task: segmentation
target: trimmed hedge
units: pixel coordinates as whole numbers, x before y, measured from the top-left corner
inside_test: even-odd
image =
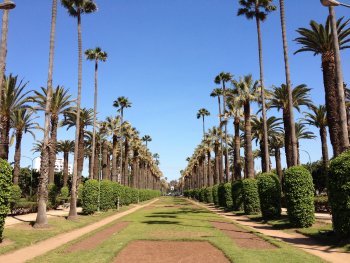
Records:
[[[232,187],[231,183],[225,183],[223,186],[223,192],[224,206],[226,209],[227,210],[232,210],[233,206],[232,193]]]
[[[289,220],[292,225],[296,227],[309,227],[313,224],[315,220],[314,213],[314,187],[312,177],[310,173],[306,168],[302,167],[292,167],[286,170],[285,175],[284,182],[285,196],[287,207]]]
[[[259,197],[260,201],[260,206],[262,215],[264,219],[267,219],[279,217],[281,214],[281,186],[278,178],[276,174],[270,173],[264,173],[259,175],[257,179]]]
[[[3,232],[5,221],[5,219],[10,209],[9,208],[10,200],[11,196],[12,176],[12,169],[8,162],[4,160],[0,159],[0,243],[2,242],[3,236]]]
[[[204,195],[205,195],[204,201],[207,203],[213,203],[213,187],[208,187],[204,189],[205,193]]]
[[[10,205],[11,214],[13,211],[13,207],[14,209],[15,204],[19,202],[21,198],[22,194],[22,192],[19,186],[17,185],[12,185],[11,188],[10,201],[9,199]]]
[[[134,188],[123,186],[115,182],[113,182],[106,180],[102,180],[100,186],[100,209],[103,211],[116,208],[118,203],[118,197],[119,199],[120,205],[127,205],[141,201],[145,201],[160,196],[160,191],[144,189],[139,190]],[[83,213],[88,214],[93,214],[98,208],[98,204],[99,182],[96,180],[87,180],[82,189],[82,203]]]
[[[333,219],[333,229],[339,236],[344,237],[350,237],[350,151],[347,151],[331,161],[329,172],[329,202],[331,206]]]
[[[235,211],[239,211],[243,209],[243,185],[242,180],[237,180],[232,183],[232,194],[233,210]]]
[[[242,179],[243,193],[243,205],[245,214],[249,215],[251,214],[255,214],[259,212],[260,212],[260,202],[259,198],[258,187],[256,179],[244,179],[243,181]]]
[[[212,187],[212,191],[213,201],[215,205],[219,205],[219,195],[218,191],[219,185],[215,185]]]

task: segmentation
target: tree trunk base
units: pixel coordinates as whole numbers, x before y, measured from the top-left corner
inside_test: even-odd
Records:
[[[33,226],[34,229],[46,229],[50,228],[50,225],[48,224],[39,224],[35,223]]]
[[[78,219],[78,215],[69,215],[67,218],[67,220],[73,221],[77,221]]]

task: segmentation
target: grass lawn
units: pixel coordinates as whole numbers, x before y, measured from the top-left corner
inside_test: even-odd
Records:
[[[315,262],[323,262],[321,259],[281,242],[272,240],[266,237],[263,238],[276,245],[276,249],[247,249],[237,246],[233,240],[229,238],[226,234],[213,227],[210,221],[229,222],[228,220],[207,210],[194,206],[185,199],[169,197],[163,197],[151,207],[139,210],[116,221],[98,230],[98,232],[117,222],[124,221],[130,222],[127,227],[117,234],[113,235],[96,247],[87,251],[80,251],[68,253],[67,250],[71,245],[95,234],[96,231],[46,254],[31,261],[36,263],[41,262],[112,262],[116,255],[133,240],[161,240],[184,241],[207,241],[222,251],[229,260],[236,263],[243,262],[278,262],[289,263],[306,262],[310,263]]]
[[[0,246],[0,255],[38,242],[68,231],[83,227],[90,224],[117,213],[117,210],[112,210],[105,212],[97,213],[93,215],[86,216],[84,215],[80,215],[77,220],[71,221],[67,220],[63,217],[52,217],[48,219],[49,223],[49,228],[45,229],[34,229],[31,225],[33,223],[22,223],[11,226],[5,228],[3,236],[5,240],[10,240],[10,244],[4,246]],[[122,207],[119,211],[123,211],[128,209],[128,207]]]
[[[326,223],[325,222],[316,220],[315,224],[309,228],[295,228],[291,226],[287,215],[282,215],[281,218],[272,220],[264,221],[261,216],[261,214],[256,215],[252,215],[246,216],[252,220],[268,224],[274,227],[274,228],[282,230],[288,233],[299,233],[312,238],[318,240],[321,244],[326,245],[343,250],[350,253],[350,240],[339,240],[335,235],[332,230],[332,224]],[[233,212],[238,215],[244,215],[244,212],[240,211],[238,212]]]

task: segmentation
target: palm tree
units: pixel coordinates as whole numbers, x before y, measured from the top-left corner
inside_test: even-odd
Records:
[[[259,86],[259,82],[253,80],[252,75],[246,75],[248,76],[241,77],[239,81],[233,80],[232,82],[235,88],[234,92],[236,96],[234,100],[238,103],[243,105],[244,115],[244,128],[245,156],[245,160],[246,176],[249,178],[254,178],[255,171],[254,170],[254,162],[252,146],[251,120],[251,102],[258,101],[258,97],[260,92]]]
[[[289,125],[290,125],[290,117],[288,88],[284,83],[279,87],[273,87],[272,91],[270,92],[271,98],[268,104],[268,108],[276,108],[278,111],[282,110],[283,120],[284,125],[285,147],[286,158],[287,162],[287,166],[289,167],[293,166],[293,153],[291,137],[292,130]],[[304,84],[302,84],[297,86],[292,90],[293,106],[300,113],[300,107],[305,106],[309,107],[312,105],[312,101],[310,98],[310,93],[311,89]],[[298,157],[298,151],[297,154]]]
[[[47,96],[45,108],[45,118],[44,129],[43,150],[45,150],[41,152],[41,163],[38,194],[38,210],[35,224],[34,227],[43,227],[47,225],[46,206],[46,201],[48,197],[48,191],[49,169],[50,165],[49,161],[50,151],[49,143],[50,121],[50,115],[52,96],[52,90],[53,68],[54,60],[55,38],[56,31],[57,9],[57,0],[52,0],[51,23],[50,41],[49,62],[48,70],[47,91]]]
[[[159,159],[160,157],[158,153],[154,153],[156,154],[153,154],[153,158],[155,159],[155,163],[158,167],[160,163]]]
[[[76,194],[77,187],[78,169],[78,158],[79,142],[80,120],[81,89],[82,87],[82,45],[81,22],[81,14],[89,14],[95,12],[97,9],[97,7],[93,0],[61,0],[62,5],[66,8],[70,16],[77,18],[78,36],[78,90],[77,103],[76,126],[75,141],[74,164],[74,168],[72,182],[71,198],[69,214],[68,218],[73,219],[77,216],[76,203],[77,203]]]
[[[107,59],[107,53],[103,51],[102,50],[102,49],[98,47],[94,49],[89,49],[85,51],[85,53],[87,60],[95,61],[95,81],[94,102],[94,115],[93,128],[92,149],[92,155],[91,157],[93,161],[95,157],[95,151],[96,143],[95,139],[96,135],[96,130],[95,132],[96,126],[96,122],[97,106],[98,86],[98,62],[100,61],[105,62]],[[92,162],[92,165],[91,170],[93,171],[94,162]],[[90,174],[91,178],[89,179],[93,179],[93,174]]]
[[[151,142],[152,140],[151,136],[149,135],[144,135],[141,140],[144,142],[145,142],[146,148],[148,147],[148,142]]]
[[[76,141],[75,143],[75,147],[78,147],[78,150],[74,149],[74,153],[77,152],[77,164],[76,162],[77,176],[76,181],[81,180],[82,176],[83,167],[84,161],[84,138],[85,132],[86,132],[84,128],[92,125],[93,121],[93,110],[91,109],[82,108],[79,112],[80,112],[80,125],[78,131],[79,129],[78,146]],[[65,112],[64,117],[64,121],[63,119],[62,125],[67,126],[67,130],[71,128],[76,126],[77,112],[79,111],[75,108],[71,108],[70,110]],[[74,171],[75,167],[73,170],[73,177],[74,175]],[[74,180],[74,178],[71,179]],[[73,183],[72,186],[73,188]]]
[[[343,150],[344,146],[348,145],[348,138],[345,142],[339,122],[340,118],[339,111],[339,102],[337,94],[337,87],[336,68],[332,32],[330,22],[330,18],[328,17],[325,25],[319,24],[312,20],[310,24],[311,29],[304,28],[300,28],[296,31],[301,35],[295,41],[302,46],[296,53],[305,52],[311,52],[315,55],[321,55],[326,106],[327,112],[327,119],[329,127],[330,138],[333,149],[334,156],[338,156]],[[350,28],[346,26],[349,24],[350,20],[343,21],[343,17],[337,21],[338,34],[340,49],[345,49],[350,47],[346,44],[349,42]],[[346,133],[346,139],[348,136]]]
[[[308,112],[309,113],[305,113],[305,119],[308,124],[316,127],[319,128],[322,147],[322,157],[324,166],[327,167],[328,165],[329,159],[328,155],[327,136],[327,132],[326,127],[328,126],[327,119],[327,115],[326,108],[323,104],[318,107],[312,107],[312,113]]]
[[[68,89],[66,89],[62,86],[57,86],[55,90],[52,91],[51,102],[50,101],[51,107],[50,113],[51,115],[50,123],[51,121],[50,136],[49,163],[49,183],[54,183],[54,171],[56,158],[57,136],[57,132],[59,121],[59,116],[70,109],[70,106],[73,101],[70,94]],[[40,111],[45,111],[48,95],[48,90],[42,87],[40,91],[34,91],[35,95],[29,99],[37,104],[36,109]]]
[[[253,137],[256,141],[257,144],[259,141],[260,147],[260,152],[263,152],[263,122],[262,118],[257,118],[255,115],[252,119],[252,131]],[[277,133],[281,133],[283,129],[279,126],[283,123],[281,123],[281,119],[280,119],[273,116],[267,119],[268,135],[269,142],[271,141],[273,136]],[[262,161],[262,166],[264,165]],[[270,160],[269,163],[270,165]]]
[[[288,100],[287,108],[288,116],[288,126],[290,129],[289,136],[285,136],[290,138],[290,144],[288,147],[290,150],[289,156],[291,153],[290,160],[290,166],[297,166],[297,154],[298,156],[297,150],[295,130],[295,125],[293,107],[293,99],[291,79],[290,72],[289,60],[288,51],[288,45],[286,27],[285,9],[284,0],[279,0],[280,6],[280,14],[282,34],[283,43],[284,57],[285,66],[286,84],[286,90],[288,97],[287,102]]]
[[[203,125],[203,139],[205,135],[205,117],[210,116],[210,112],[206,109],[204,108],[200,108],[202,109],[198,110],[197,115],[197,119],[203,118],[202,119]]]
[[[18,109],[24,107],[28,107],[24,104],[28,101],[27,95],[31,92],[24,92],[25,86],[26,88],[27,83],[23,83],[22,79],[18,84],[18,78],[16,75],[15,77],[10,74],[9,76],[4,79],[3,93],[2,100],[0,106],[0,114],[1,118],[0,123],[1,129],[0,152],[0,158],[8,161],[9,147],[9,137],[11,125],[10,124],[11,118],[11,114]]]
[[[63,173],[63,186],[67,186],[68,179],[69,173],[68,175],[69,157],[69,153],[73,152],[74,150],[74,141],[69,140],[65,140],[63,141],[59,141],[57,145],[57,148],[58,152],[62,152],[64,156]]]
[[[258,38],[259,59],[260,73],[261,96],[262,112],[263,124],[264,132],[263,137],[264,145],[264,150],[262,153],[264,166],[263,167],[263,172],[269,172],[269,148],[268,143],[267,124],[266,111],[265,98],[264,75],[263,61],[262,42],[260,23],[266,20],[268,14],[276,9],[276,5],[275,7],[272,0],[240,0],[239,4],[243,7],[238,10],[238,16],[244,15],[248,19],[254,19],[255,17],[256,22]]]
[[[207,139],[210,140],[212,145],[213,145],[215,158],[214,167],[214,184],[218,184],[223,182],[223,175],[220,171],[220,169],[222,162],[222,155],[220,149],[220,142],[222,138],[222,133],[221,129],[217,127],[213,127],[212,129],[209,129],[208,135]]]
[[[307,129],[304,123],[299,122],[295,124],[296,128],[297,148],[298,146],[298,165],[300,165],[300,145],[299,141],[302,139],[315,139],[316,137],[313,132],[312,132],[308,130]]]
[[[223,105],[223,112],[224,120],[226,120],[226,109],[227,101],[226,87],[226,83],[232,80],[232,74],[227,72],[221,72],[220,74],[216,76],[214,80],[215,84],[220,84],[222,85]],[[227,147],[227,122],[223,122],[225,128],[224,132],[225,138],[224,136],[225,144],[225,178],[226,176],[225,180],[227,183],[229,176],[229,165]],[[221,124],[220,122],[220,128],[222,124],[222,122]]]
[[[105,121],[108,134],[112,136],[112,167],[111,174],[113,183],[114,182],[116,182],[118,178],[118,167],[117,163],[118,153],[118,137],[119,133],[120,121],[119,117],[107,117],[106,121]]]
[[[280,149],[284,147],[284,134],[281,132],[277,132],[273,134],[270,139],[270,146],[275,157],[276,168],[276,172],[281,182],[282,180],[283,172],[282,170],[281,153]]]
[[[28,133],[32,135],[35,140],[35,133],[32,131],[38,127],[38,123],[34,122],[33,112],[33,111],[27,108],[20,108],[12,112],[11,118],[12,126],[15,130],[16,145],[15,146],[14,166],[13,177],[13,183],[17,185],[20,172],[21,150],[21,145],[23,133]]]
[[[223,94],[223,90],[220,88],[216,88],[211,92],[210,96],[213,97],[217,97],[218,99],[219,118],[219,127],[221,127],[222,121],[222,116],[221,101],[221,97]],[[220,175],[216,175],[220,177],[218,178],[223,178],[223,169],[222,165],[223,157],[223,153],[222,151],[223,147],[222,138],[221,140],[221,147],[220,158],[220,164],[219,171]]]

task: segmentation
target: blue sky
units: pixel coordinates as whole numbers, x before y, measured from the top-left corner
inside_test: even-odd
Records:
[[[257,80],[259,74],[256,30],[255,23],[237,15],[238,0],[109,0],[96,1],[99,7],[98,13],[82,16],[83,50],[100,46],[109,54],[108,61],[100,66],[99,77],[99,118],[103,119],[107,116],[115,115],[116,111],[111,105],[118,96],[127,96],[133,104],[125,113],[126,118],[139,130],[141,135],[148,134],[154,139],[149,145],[152,152],[160,154],[161,169],[166,177],[174,179],[179,177],[179,171],[186,166],[186,159],[201,140],[202,132],[201,122],[195,118],[198,108],[206,107],[211,113],[211,117],[207,119],[207,128],[218,124],[217,101],[208,95],[215,86],[213,79],[221,71],[231,72],[236,77],[252,73]],[[17,8],[11,12],[9,30],[7,73],[12,73],[29,82],[28,89],[36,89],[46,85],[49,48],[49,37],[51,17],[51,1],[42,0],[32,1],[17,0]],[[324,104],[324,96],[320,57],[315,57],[310,53],[291,55],[298,48],[293,40],[297,35],[295,30],[300,27],[307,27],[311,19],[321,22],[325,21],[328,11],[317,1],[294,0],[286,2],[286,11],[292,79],[294,86],[305,82],[312,90],[312,97],[316,104]],[[77,91],[77,35],[76,20],[68,15],[63,8],[59,5],[58,14],[54,71],[54,85],[62,85],[69,88],[75,98]],[[285,81],[279,12],[274,12],[262,26],[266,87],[281,84]],[[93,63],[83,60],[83,91],[82,106],[93,108]],[[301,149],[306,150],[310,153],[313,162],[321,157],[321,143],[317,140],[301,141]],[[33,140],[29,135],[25,135],[23,143],[23,156],[36,156],[31,151]],[[342,56],[345,81],[348,81],[348,73],[350,69],[349,51],[343,51]],[[59,139],[74,138],[74,130],[68,131],[62,127],[58,134]],[[337,8],[338,17],[348,15],[349,9]],[[302,162],[308,162],[307,153],[301,152]],[[270,111],[268,115],[282,116],[279,112]],[[29,165],[29,160],[23,158],[22,166]],[[38,132],[37,139],[41,139],[42,134]],[[260,162],[256,162],[256,168],[260,168]],[[232,132],[232,124],[228,128]],[[318,134],[318,130],[310,129]],[[13,150],[9,158],[13,158]]]

